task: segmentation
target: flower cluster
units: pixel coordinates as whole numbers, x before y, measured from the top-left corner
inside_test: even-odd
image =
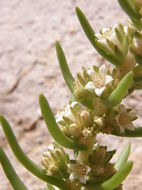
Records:
[[[126,33],[124,28],[122,24],[119,24],[109,28],[105,28],[101,29],[99,34],[95,34],[95,37],[96,41],[100,47],[106,51],[110,55],[115,57],[118,63],[118,64],[122,63],[124,59],[127,54],[128,50],[128,42],[127,33]]]
[[[67,165],[69,162],[69,156],[64,150],[61,146],[56,143],[51,144],[53,145],[49,145],[48,149],[49,150],[43,153],[43,157],[42,162],[41,162],[44,167],[47,174],[52,176],[52,175],[60,177],[67,177],[68,175],[68,170]]]
[[[114,81],[113,77],[110,72],[106,69],[105,65],[102,65],[100,68],[94,65],[92,69],[87,69],[83,68],[83,72],[82,73],[78,73],[77,78],[75,82],[74,96],[79,100],[83,100],[88,98],[93,99],[96,97],[100,97],[107,93],[107,92],[111,90],[112,91],[114,87]]]
[[[47,151],[43,153],[42,162],[41,160],[42,167],[38,166],[27,157],[21,149],[7,120],[1,115],[0,120],[4,132],[15,155],[25,168],[48,184],[46,189],[71,190],[90,190],[95,189],[108,190],[122,190],[122,183],[132,169],[133,162],[127,160],[130,152],[130,143],[125,147],[117,162],[113,163],[111,160],[116,151],[114,150],[107,150],[107,146],[99,145],[97,136],[99,133],[108,134],[125,137],[142,137],[142,128],[136,128],[133,121],[137,119],[137,115],[133,111],[123,104],[123,99],[132,93],[135,89],[142,89],[142,0],[118,0],[120,5],[130,18],[128,25],[117,24],[112,27],[100,29],[100,33],[95,33],[88,20],[80,9],[76,7],[76,12],[83,29],[89,40],[95,49],[108,61],[113,64],[112,69],[107,69],[104,64],[100,66],[95,65],[91,68],[82,68],[82,72],[78,73],[75,80],[72,75],[67,64],[66,58],[59,42],[56,42],[56,50],[61,70],[66,83],[71,93],[70,101],[65,107],[58,112],[55,118],[53,113],[45,96],[41,94],[39,98],[39,102],[43,118],[48,129],[55,142],[47,148]],[[0,147],[0,161],[9,180],[15,190],[23,189],[28,190],[16,174],[10,162]],[[73,154],[66,153],[62,146],[69,149],[73,150]]]
[[[85,144],[88,146],[94,142],[96,136],[96,132],[94,128],[94,119],[93,115],[90,110],[83,108],[78,102],[74,101],[65,106],[60,112],[59,111],[56,117],[56,120],[60,127],[63,133],[70,138],[77,140],[80,143]]]

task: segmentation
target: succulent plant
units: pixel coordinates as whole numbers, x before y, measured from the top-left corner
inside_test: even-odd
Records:
[[[56,50],[58,59],[63,77],[70,92],[71,96],[68,104],[54,116],[46,98],[42,93],[39,97],[39,103],[42,115],[48,130],[54,141],[43,154],[40,167],[26,156],[18,143],[10,125],[4,116],[0,116],[0,122],[8,142],[15,156],[18,160],[28,171],[47,184],[45,190],[109,190],[121,190],[123,182],[130,172],[133,165],[133,161],[128,161],[131,146],[129,142],[124,148],[117,161],[114,164],[111,160],[117,150],[108,150],[107,146],[103,146],[97,142],[97,136],[99,133],[124,137],[142,137],[142,127],[134,126],[133,121],[138,118],[135,112],[131,109],[127,107],[121,102],[137,89],[142,89],[142,2],[139,0],[118,0],[119,4],[130,18],[129,24],[124,26],[120,23],[109,28],[104,28],[97,34],[82,11],[76,6],[76,13],[80,23],[87,37],[95,49],[107,60],[114,66],[107,69],[104,64],[99,67],[95,65],[90,68],[82,68],[82,71],[77,74],[76,78],[73,77],[68,66],[64,52],[59,42],[56,40]],[[26,190],[28,189],[18,176],[2,148],[0,148],[0,161],[4,171],[14,190]],[[74,154],[73,159],[64,148],[71,149]]]

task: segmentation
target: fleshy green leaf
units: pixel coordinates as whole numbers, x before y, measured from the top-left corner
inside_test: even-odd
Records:
[[[24,184],[21,180],[17,175],[7,156],[1,147],[0,148],[0,161],[4,171],[6,175],[14,190],[28,190]]]
[[[103,190],[112,190],[116,188],[120,185],[121,185],[121,184],[128,175],[130,172],[132,168],[133,164],[133,162],[131,161],[126,162],[122,167],[121,167],[117,173],[112,176],[109,180],[105,181],[102,185]]]
[[[135,48],[134,50],[131,46],[130,49],[131,53],[135,56],[136,62],[140,65],[142,65],[142,56],[138,54],[137,53],[135,50]]]
[[[39,102],[42,114],[43,117],[47,127],[50,133],[56,142],[61,145],[65,147],[70,149],[83,150],[85,149],[84,145],[79,144],[73,140],[70,139],[63,134],[61,130],[57,124],[53,114],[49,105],[44,95],[41,94],[39,98]]]
[[[102,46],[97,42],[97,40],[95,36],[95,32],[90,24],[88,20],[84,14],[80,9],[81,8],[76,7],[76,13],[82,27],[86,35],[90,42],[93,46],[100,54],[101,55],[113,64],[116,65],[120,65],[120,62],[117,58],[107,51],[104,51],[106,50],[102,48],[104,47],[100,47]]]
[[[140,19],[141,17],[137,10],[135,8],[134,10],[134,6],[133,8],[129,0],[118,0],[119,3],[122,9],[132,18],[136,19]]]
[[[74,79],[69,69],[65,55],[61,46],[59,42],[57,40],[56,43],[56,51],[58,59],[60,66],[61,71],[63,75],[65,81],[68,87],[73,94],[74,86]]]
[[[142,21],[140,20],[131,18],[132,21],[134,25],[138,30],[142,30]]]
[[[125,75],[121,80],[117,86],[113,91],[110,96],[105,99],[102,100],[107,106],[112,107],[118,105],[126,95],[130,87],[133,80],[133,72],[130,71],[130,72]]]
[[[130,153],[131,145],[129,142],[124,148],[122,152],[123,153],[121,153],[119,158],[115,164],[114,168],[118,170],[125,164],[123,163],[126,163],[128,159]]]
[[[45,190],[56,190],[52,185],[48,184],[47,185],[47,189]]]
[[[113,133],[114,135],[122,137],[142,137],[142,127],[135,127],[135,130],[133,131],[126,129],[125,128],[125,133],[123,134]]]
[[[53,176],[50,176],[46,175],[44,169],[43,169],[37,165],[25,155],[23,151],[19,145],[13,132],[12,129],[9,124],[7,120],[2,116],[0,116],[0,121],[4,132],[10,146],[17,159],[19,160],[24,167],[36,176],[42,180],[46,182],[54,185],[62,189],[66,190],[66,188],[67,188],[65,183],[64,180],[58,178]]]

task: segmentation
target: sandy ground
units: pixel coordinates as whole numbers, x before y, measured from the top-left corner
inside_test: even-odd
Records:
[[[87,67],[94,64],[104,63],[103,59],[93,48],[88,41],[83,32],[77,19],[74,8],[77,5],[82,8],[97,32],[103,26],[111,26],[116,23],[120,22],[125,23],[127,19],[126,15],[121,10],[116,0],[84,0],[69,0],[65,1],[61,0],[43,0],[39,1],[33,0],[0,0],[0,114],[4,114],[11,123],[20,144],[28,156],[36,162],[40,164],[42,152],[46,150],[50,140],[47,129],[42,121],[38,103],[38,97],[40,93],[44,93],[48,99],[52,108],[55,113],[67,103],[69,97],[69,93],[61,75],[58,64],[54,45],[56,39],[60,40],[67,56],[69,65],[74,76],[80,70],[82,65]],[[117,148],[119,154],[126,142],[131,141],[132,145],[131,159],[135,162],[133,170],[124,185],[124,190],[141,190],[142,181],[142,170],[140,166],[142,165],[142,139],[131,139],[106,136],[99,136],[99,142],[107,144],[111,148]],[[46,184],[38,180],[26,171],[17,161],[14,157],[9,147],[1,129],[0,130],[0,145],[5,149],[17,172],[30,190],[37,190]],[[142,118],[141,110],[142,104],[142,92],[136,92],[127,99],[128,106],[132,107],[139,113],[139,117]],[[12,189],[0,167],[0,190],[8,190]],[[136,122],[140,125],[141,118]]]

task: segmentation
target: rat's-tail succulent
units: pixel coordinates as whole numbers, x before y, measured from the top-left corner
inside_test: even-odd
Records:
[[[123,99],[127,98],[134,90],[142,89],[142,0],[118,0],[119,4],[130,18],[128,25],[124,26],[120,23],[114,26],[101,29],[100,33],[96,33],[83,12],[76,6],[76,13],[80,23],[87,37],[93,46],[98,52],[102,56],[113,65],[110,69],[103,65],[94,65],[90,68],[83,67],[81,72],[74,78],[71,73],[63,50],[59,42],[56,40],[56,51],[61,71],[67,86],[71,93],[71,97],[68,104],[54,116],[47,100],[45,96],[41,94],[39,97],[39,104],[41,109],[41,113],[45,122],[47,128],[54,141],[43,154],[40,167],[26,156],[18,143],[10,125],[4,116],[0,116],[0,122],[8,142],[15,156],[22,165],[30,172],[46,184],[45,190],[122,190],[122,185],[132,168],[133,162],[128,160],[130,152],[130,143],[126,144],[118,159],[114,164],[111,160],[117,150],[108,150],[107,146],[103,146],[97,142],[97,136],[99,133],[124,137],[142,137],[142,127],[136,127],[133,121],[137,119],[137,115],[134,111],[123,104]],[[14,190],[26,190],[28,189],[18,176],[2,148],[0,148],[0,161],[4,171]],[[72,156],[63,148],[71,149],[75,155]]]

